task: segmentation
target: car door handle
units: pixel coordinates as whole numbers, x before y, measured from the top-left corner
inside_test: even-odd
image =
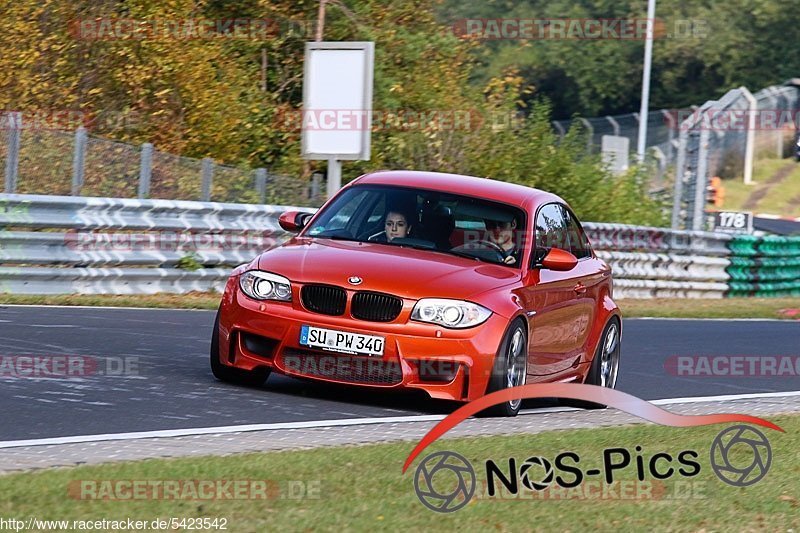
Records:
[[[574,292],[577,294],[582,294],[586,293],[587,289],[587,287],[581,283],[577,283],[574,288]]]

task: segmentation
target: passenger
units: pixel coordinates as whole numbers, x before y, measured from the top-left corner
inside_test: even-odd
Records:
[[[397,238],[407,238],[412,227],[407,216],[403,213],[399,211],[389,211],[385,217],[384,231],[374,235],[369,238],[370,241],[389,242]]]
[[[521,253],[521,249],[517,247],[514,237],[514,232],[517,226],[516,218],[509,222],[503,222],[492,220],[484,220],[487,231],[487,241],[492,243],[498,247],[498,251],[503,257],[504,264],[514,265],[518,263]]]

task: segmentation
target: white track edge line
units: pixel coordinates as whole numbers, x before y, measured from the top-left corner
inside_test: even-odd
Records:
[[[701,321],[705,322],[709,321],[714,322],[779,322],[792,323],[797,322],[797,319],[785,318],[701,318],[679,317],[631,317],[627,318],[623,317],[623,322],[643,320],[650,321]]]
[[[0,308],[7,307],[30,308],[52,308],[75,309],[125,310],[144,311],[158,310],[159,311],[181,311],[204,312],[216,312],[216,310],[210,309],[188,308],[139,307],[113,306],[50,305],[40,304],[4,304],[0,303]],[[768,321],[792,323],[797,321],[790,318],[783,319],[781,318],[708,318],[676,317],[654,317],[623,317],[623,321],[650,320],[679,321],[712,321],[735,322],[766,322]]]
[[[75,305],[61,305],[55,304],[51,305],[43,304],[8,304],[0,303],[0,308],[6,307],[29,308],[52,308],[75,309],[90,309],[113,310],[125,310],[148,311],[154,310],[167,311],[188,311],[217,312],[213,309],[191,308],[152,307],[109,306]]]
[[[109,434],[87,435],[8,441],[0,441],[0,449],[22,447],[127,440],[221,434],[273,430],[300,429],[391,423],[440,421],[447,415],[412,415],[407,416],[343,419],[229,426],[180,429]],[[649,402],[657,405],[667,405],[764,398],[795,397],[800,396],[800,391],[787,391],[785,392],[755,393],[728,395],[657,399]],[[575,408],[552,407],[539,409],[527,409],[519,413],[525,415],[553,413],[580,410]]]

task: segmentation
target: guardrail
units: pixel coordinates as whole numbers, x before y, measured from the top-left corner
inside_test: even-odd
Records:
[[[177,293],[223,289],[231,267],[250,261],[255,255],[290,238],[277,224],[279,214],[288,209],[313,212],[312,208],[269,206],[185,201],[124,199],[2,194],[0,198],[0,226],[6,228],[0,235],[0,292],[26,294],[148,294],[160,292]]]
[[[290,238],[277,224],[279,214],[287,210],[315,211],[311,208],[181,201],[0,194],[0,288],[0,292],[36,294],[82,293],[87,294],[144,294],[160,292],[180,293],[222,289],[231,267],[250,261],[255,255]],[[613,224],[586,223],[585,228],[598,255],[613,267],[616,297],[693,297],[716,298],[731,295],[797,294],[800,265],[800,241],[736,237],[726,234],[684,231]]]
[[[731,278],[729,294],[733,296],[800,296],[800,237],[781,237],[777,236],[757,237],[742,235],[731,240],[729,244],[731,252],[730,264],[726,269]]]
[[[627,298],[681,297],[696,298],[721,298],[727,294],[730,276],[727,270],[730,264],[728,243],[734,238],[728,234],[693,231],[680,231],[663,228],[643,227],[618,224],[585,223],[584,226],[598,256],[611,265],[614,276],[615,296]]]

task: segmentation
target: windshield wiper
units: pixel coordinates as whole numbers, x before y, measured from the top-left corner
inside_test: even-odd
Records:
[[[364,242],[354,237],[339,234],[335,234],[329,235],[320,234],[318,235],[310,235],[311,238],[324,239],[360,242]]]

